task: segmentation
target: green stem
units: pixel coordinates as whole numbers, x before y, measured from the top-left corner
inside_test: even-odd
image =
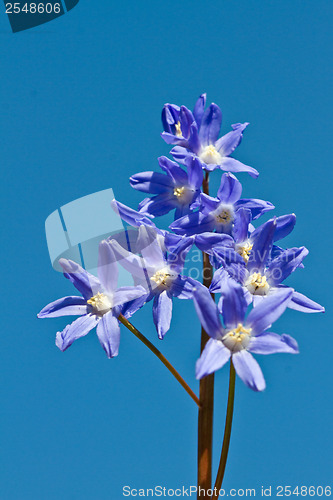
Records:
[[[171,364],[157,348],[138,330],[122,315],[119,315],[118,320],[129,330],[150,349],[155,355],[167,368],[186,391],[197,405],[200,409],[200,402],[198,398],[192,390],[176,370]]]
[[[229,448],[232,425],[234,404],[235,384],[235,371],[234,366],[232,360],[230,360],[230,371],[229,388],[226,418],[224,436],[219,466],[215,484],[214,493],[213,499],[218,499],[218,493],[221,487],[225,471]]]

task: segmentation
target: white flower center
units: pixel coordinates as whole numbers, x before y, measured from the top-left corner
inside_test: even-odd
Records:
[[[266,295],[269,291],[270,287],[268,283],[265,275],[263,276],[259,273],[252,273],[254,274],[250,275],[248,279],[246,280],[245,285],[249,291],[252,295],[258,295],[262,296]]]
[[[235,245],[235,250],[237,253],[241,255],[245,262],[246,263],[248,263],[250,254],[253,247],[253,243],[252,245],[248,240],[247,242]]]
[[[88,300],[87,299],[87,304],[91,305],[95,313],[95,314],[102,315],[106,314],[108,312],[112,309],[112,305],[111,301],[109,297],[103,293],[98,292],[97,294],[92,297]]]
[[[179,120],[175,125],[175,135],[178,137],[183,137],[181,129],[181,125]]]
[[[246,349],[249,344],[251,336],[251,328],[245,328],[240,322],[235,329],[228,331],[222,339],[223,344],[232,352],[238,352],[241,350]]]
[[[204,163],[209,164],[220,164],[222,160],[222,156],[216,149],[213,145],[208,145],[203,148],[199,156],[199,157]]]
[[[234,211],[232,205],[220,204],[217,209],[212,212],[216,220],[219,224],[228,225],[232,223],[234,219]]]
[[[168,267],[165,267],[155,272],[155,274],[149,279],[152,281],[159,287],[166,289],[170,287],[175,279],[177,278],[177,274]]]

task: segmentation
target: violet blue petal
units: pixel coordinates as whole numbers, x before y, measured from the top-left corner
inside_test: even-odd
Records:
[[[103,315],[97,326],[96,332],[101,345],[106,353],[109,359],[110,359],[118,355],[119,351],[120,337],[120,329],[118,321],[111,311]]]
[[[276,227],[276,220],[274,219],[265,224],[263,229],[258,237],[253,241],[253,247],[250,253],[249,258],[247,265],[248,272],[257,272],[262,273],[265,268],[271,253],[271,251],[273,244],[273,238]]]
[[[233,204],[238,201],[241,195],[242,191],[242,185],[234,175],[228,172],[222,175],[220,186],[218,190],[217,196],[222,202],[227,203]]]
[[[78,289],[85,299],[88,299],[96,293],[98,292],[101,287],[99,280],[96,277],[89,273],[79,265],[73,261],[61,258],[59,261],[64,273],[64,276],[72,282],[75,287]]]
[[[56,337],[56,345],[61,351],[65,351],[75,340],[88,334],[99,322],[100,318],[95,315],[91,314],[86,314],[65,327],[65,329],[61,332],[57,332]]]
[[[193,114],[198,127],[200,127],[203,115],[204,115],[205,108],[206,102],[206,93],[204,93],[199,96],[198,100],[197,100],[193,110]]]
[[[209,339],[201,355],[196,364],[196,378],[200,379],[212,373],[221,368],[229,361],[231,354],[230,350],[225,347],[222,342],[214,339]]]
[[[130,177],[130,184],[133,188],[143,192],[154,194],[159,194],[163,193],[168,192],[173,189],[174,183],[172,178],[164,174],[157,172],[152,172],[148,171],[138,173]]]
[[[253,329],[252,335],[258,335],[265,331],[269,327],[282,315],[289,303],[294,291],[292,288],[283,288],[267,296],[262,302],[252,309],[247,319],[247,325]]]
[[[273,286],[279,285],[282,282],[293,272],[299,267],[303,260],[308,254],[308,250],[304,247],[298,247],[288,249],[283,252],[277,257],[273,259],[270,263],[266,272],[267,279],[270,285]]]
[[[243,136],[243,132],[249,123],[239,123],[232,125],[233,130],[220,138],[216,143],[215,147],[219,151],[222,156],[228,156],[232,154],[241,141]]]
[[[318,303],[310,299],[304,295],[298,292],[294,291],[294,292],[288,306],[290,308],[301,312],[310,313],[325,312],[325,308]]]
[[[260,391],[264,390],[266,386],[265,382],[260,366],[250,353],[245,350],[242,350],[232,355],[232,360],[237,374],[248,387],[255,391]]]
[[[153,304],[153,320],[157,330],[158,336],[162,340],[170,327],[171,320],[172,314],[172,298],[165,289],[159,294],[155,296]]]
[[[201,324],[206,332],[209,336],[215,339],[221,339],[223,335],[223,328],[221,324],[219,313],[216,305],[209,291],[205,286],[201,285],[201,286],[196,287],[193,293],[193,297],[195,308]]]
[[[68,296],[56,300],[50,303],[43,308],[37,316],[39,318],[49,318],[65,316],[72,315],[82,315],[87,313],[87,306],[86,299],[82,297],[74,296]]]
[[[203,115],[201,124],[199,132],[199,137],[201,142],[203,146],[214,144],[218,138],[220,131],[222,120],[222,114],[220,108],[213,102],[206,110]]]
[[[116,257],[109,241],[102,240],[99,245],[98,268],[98,277],[104,288],[108,293],[112,292],[116,289],[117,285],[118,277],[118,267]]]
[[[236,173],[239,172],[247,172],[251,177],[256,178],[259,176],[259,172],[255,169],[254,168],[244,164],[237,160],[231,157],[224,157],[221,162],[220,164],[220,168],[225,171]]]
[[[262,354],[264,355],[278,353],[290,353],[295,354],[299,352],[298,346],[296,340],[286,334],[280,335],[270,332],[266,332],[256,337],[252,337],[248,349],[249,351],[256,354]]]

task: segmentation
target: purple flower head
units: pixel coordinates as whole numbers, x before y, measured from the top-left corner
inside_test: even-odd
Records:
[[[153,299],[153,318],[160,340],[170,328],[172,312],[172,298],[188,299],[192,298],[193,282],[180,274],[183,268],[186,256],[193,243],[193,238],[172,237],[168,235],[164,237],[158,234],[153,229],[140,225],[137,246],[140,256],[126,250],[115,240],[109,240],[118,261],[124,268],[132,274],[135,283],[144,287],[146,291],[145,301],[147,302]],[[134,309],[141,306],[140,299],[131,305]],[[166,247],[173,251],[167,252]]]
[[[162,122],[164,127],[163,138],[167,143],[176,145],[171,152],[175,159],[182,164],[188,156],[197,156],[201,162],[204,169],[211,171],[219,168],[226,171],[233,172],[248,172],[252,177],[256,177],[260,174],[253,168],[243,164],[230,156],[241,142],[245,128],[249,125],[248,122],[232,124],[232,131],[219,138],[222,121],[222,114],[219,106],[213,103],[205,110],[206,98],[206,94],[202,94],[199,98],[192,113],[184,106],[180,107],[169,104],[165,105],[162,112]]]
[[[308,250],[304,247],[296,247],[281,251],[277,257],[271,258],[274,240],[288,233],[294,227],[295,216],[293,215],[271,219],[254,231],[246,241],[235,245],[235,250],[241,257],[240,261],[232,262],[225,259],[223,267],[215,272],[210,289],[212,293],[222,291],[225,272],[227,272],[244,287],[248,303],[253,302],[255,306],[264,299],[279,292],[284,286],[283,281],[301,265],[303,260],[308,254]],[[292,289],[288,288],[293,291],[288,307],[297,310],[310,313],[319,312],[324,312],[324,307]]]
[[[192,203],[196,200],[199,195],[203,179],[203,173],[201,165],[197,159],[189,157],[186,161],[187,173],[176,163],[163,156],[158,159],[160,166],[165,173],[151,172],[143,172],[133,175],[130,179],[130,183],[133,188],[147,193],[156,194],[151,198],[147,198],[142,201],[139,206],[140,213],[152,216],[158,216],[163,215],[175,209],[175,220],[190,212]]]
[[[196,288],[193,295],[196,311],[203,327],[211,338],[207,343],[196,365],[196,376],[200,379],[225,365],[231,357],[236,371],[247,386],[256,391],[262,391],[265,387],[265,381],[261,370],[256,360],[252,357],[251,353],[260,354],[271,354],[280,352],[291,353],[298,353],[298,347],[296,341],[288,335],[280,336],[267,330],[281,315],[285,310],[292,296],[292,289],[284,289],[275,294],[252,310],[246,318],[247,303],[242,287],[230,278],[226,278],[223,297],[222,324],[219,311],[208,290],[203,287]]]
[[[221,233],[232,234],[233,231],[239,231],[239,227],[243,222],[241,215],[240,209],[247,209],[254,220],[267,211],[274,209],[274,205],[267,201],[256,199],[240,199],[242,188],[241,184],[233,174],[229,173],[222,174],[221,182],[216,199],[203,193],[200,196],[201,205],[198,211],[189,214],[173,222],[169,227],[178,234],[190,235],[214,231]]]
[[[139,286],[133,287],[129,286],[117,288],[118,270],[116,260],[110,244],[105,240],[100,243],[99,249],[98,278],[89,273],[76,263],[70,260],[60,259],[59,263],[63,267],[64,276],[70,280],[82,296],[70,296],[59,299],[49,304],[38,314],[38,318],[47,318],[71,315],[79,315],[80,317],[66,327],[62,332],[58,332],[56,336],[56,345],[61,351],[65,351],[75,340],[86,335],[96,326],[97,335],[102,346],[109,358],[117,356],[119,351],[120,333],[118,318],[119,314],[123,312],[124,304],[145,295],[145,289]]]

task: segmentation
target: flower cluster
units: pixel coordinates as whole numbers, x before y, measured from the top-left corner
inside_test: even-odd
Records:
[[[110,358],[118,354],[120,336],[119,315],[128,318],[147,303],[152,302],[153,319],[159,339],[163,339],[170,327],[174,299],[192,299],[201,324],[210,337],[196,365],[196,375],[199,379],[219,369],[231,358],[237,373],[247,386],[256,391],[265,389],[265,381],[259,365],[251,354],[298,353],[297,342],[287,334],[279,335],[268,330],[288,307],[306,313],[322,312],[325,308],[283,283],[297,268],[304,268],[302,263],[309,251],[304,247],[284,248],[276,244],[293,231],[296,220],[295,214],[274,217],[255,228],[254,223],[265,213],[276,208],[269,201],[242,197],[242,186],[235,173],[246,172],[255,178],[259,175],[256,170],[231,157],[240,143],[248,123],[233,124],[231,131],[219,138],[222,119],[221,109],[214,103],[206,108],[206,94],[201,94],[192,111],[185,107],[167,103],[162,109],[163,139],[172,146],[171,153],[173,160],[163,156],[158,159],[160,171],[145,171],[131,176],[130,183],[134,189],[153,196],[144,198],[137,211],[116,200],[110,202],[125,223],[137,228],[135,251],[123,247],[117,240],[110,238],[101,242],[99,248],[98,278],[90,274],[72,261],[61,259],[60,263],[66,276],[81,293],[83,297],[70,296],[52,302],[39,313],[40,318],[68,315],[81,315],[56,336],[56,345],[63,351],[96,326],[99,341]],[[210,267],[214,272],[209,289],[199,282],[182,274],[186,257],[193,245],[209,257]],[[220,185],[215,197],[209,195],[209,174],[216,169],[223,169]],[[132,274],[134,286],[117,288],[118,264]],[[152,219],[174,211],[174,220],[167,230],[158,228]],[[212,294],[219,294],[217,304]]]

